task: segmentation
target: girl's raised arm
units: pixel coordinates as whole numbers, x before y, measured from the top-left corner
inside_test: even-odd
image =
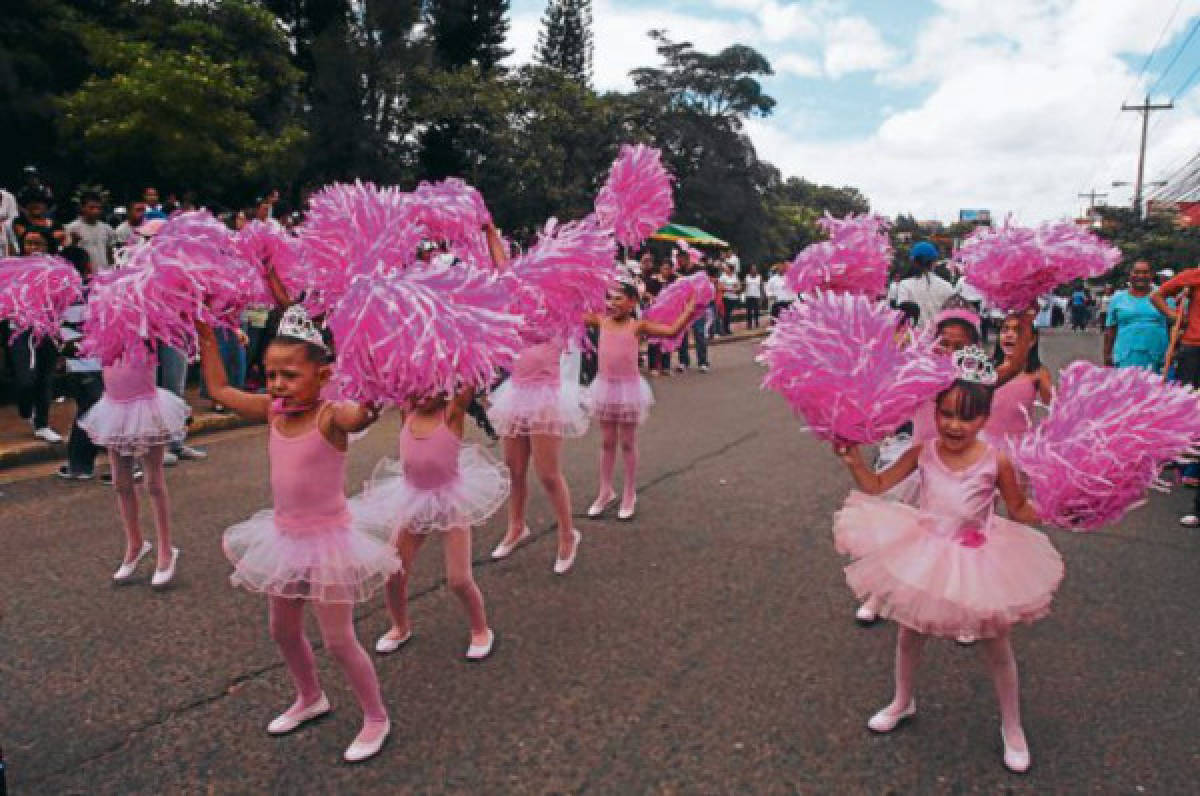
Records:
[[[266,420],[270,406],[271,399],[268,394],[249,393],[230,386],[214,333],[207,324],[197,323],[201,369],[208,394],[214,402],[222,404],[244,418],[252,420]]]
[[[500,271],[504,271],[508,270],[509,262],[509,254],[493,222],[489,220],[483,227],[487,240],[489,252],[496,268]]]
[[[878,473],[870,469],[862,459],[861,451],[858,445],[839,446],[835,445],[834,449],[852,475],[859,489],[870,495],[880,495],[900,483],[917,469],[918,459],[921,449],[921,444],[915,444],[889,467]]]
[[[679,334],[687,324],[695,308],[695,296],[689,298],[680,316],[671,325],[645,320],[639,321],[638,328],[638,334],[657,337],[673,337]]]

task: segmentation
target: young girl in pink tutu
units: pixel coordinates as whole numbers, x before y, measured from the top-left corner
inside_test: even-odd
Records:
[[[857,559],[846,570],[847,582],[859,598],[873,600],[882,616],[898,622],[894,700],[869,719],[869,729],[885,734],[916,713],[915,674],[927,635],[980,638],[1000,705],[1005,766],[1018,773],[1028,769],[1030,757],[1020,718],[1017,669],[1009,639],[1010,627],[1020,622],[1032,622],[1048,613],[1052,597],[1064,574],[1060,556],[1044,535],[1026,526],[1039,520],[1021,490],[1009,459],[978,437],[989,417],[995,375],[983,352],[971,346],[955,354],[960,378],[935,400],[937,440],[917,443],[892,466],[877,474],[866,466],[856,446],[836,448],[862,492],[852,493],[833,521],[837,550]],[[921,481],[918,507],[877,497],[915,472]],[[996,492],[1005,500],[1010,520],[994,514]]]
[[[121,564],[111,579],[122,584],[132,578],[141,559],[154,548],[143,536],[134,476],[137,459],[141,459],[148,491],[153,505],[158,542],[157,565],[150,584],[155,587],[163,587],[170,583],[175,573],[180,551],[171,544],[169,497],[164,476],[164,454],[168,445],[182,441],[186,434],[186,424],[190,411],[188,405],[173,393],[156,387],[156,362],[148,353],[141,361],[129,357],[103,368],[103,396],[78,421],[79,427],[85,431],[94,443],[107,449],[118,506],[126,537],[126,550]]]
[[[319,682],[313,652],[304,632],[304,606],[312,606],[325,644],[344,670],[363,711],[365,723],[343,756],[348,763],[365,760],[378,753],[391,729],[373,664],[357,640],[353,620],[354,603],[367,600],[401,565],[390,545],[365,531],[366,525],[347,503],[344,492],[347,436],[368,427],[377,417],[375,409],[346,402],[328,402],[319,397],[329,374],[329,350],[300,305],[289,308],[264,356],[269,395],[251,394],[229,386],[214,334],[207,326],[199,326],[202,368],[210,397],[246,418],[267,421],[271,487],[274,507],[227,529],[223,539],[224,552],[234,566],[231,582],[268,596],[270,634],[280,649],[298,692],[295,703],[267,725],[268,734],[283,735],[332,710]]]
[[[596,378],[584,393],[584,404],[593,419],[599,423],[602,431],[602,449],[599,493],[588,511],[588,517],[599,518],[616,498],[614,479],[618,444],[624,461],[624,486],[617,515],[619,520],[632,520],[636,507],[637,429],[647,418],[654,399],[650,387],[638,370],[638,349],[641,336],[673,337],[680,333],[691,317],[695,304],[694,299],[689,299],[679,317],[670,325],[634,318],[634,312],[638,304],[637,289],[632,285],[622,283],[611,297],[607,316],[587,315],[587,324],[599,328],[598,371]]]
[[[488,624],[483,596],[472,575],[471,528],[493,515],[508,497],[510,483],[507,468],[491,459],[480,447],[462,444],[465,413],[475,391],[467,387],[450,400],[441,395],[424,398],[406,412],[398,446],[398,459],[382,459],[364,493],[354,500],[370,523],[390,530],[404,568],[388,580],[385,594],[393,626],[377,641],[376,651],[383,654],[393,653],[413,637],[408,608],[408,575],[419,551],[432,532],[442,534],[447,583],[465,607],[470,627],[470,643],[465,657],[470,661],[481,661],[490,655],[497,637]]]

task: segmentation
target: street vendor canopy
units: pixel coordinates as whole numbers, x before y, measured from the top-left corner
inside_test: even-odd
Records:
[[[668,224],[657,231],[650,239],[661,241],[684,241],[690,244],[712,246],[728,248],[729,244],[725,241],[714,236],[698,228],[679,224]]]

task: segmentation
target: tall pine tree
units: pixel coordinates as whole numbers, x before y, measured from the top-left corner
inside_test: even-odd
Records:
[[[507,16],[510,6],[509,0],[426,0],[426,26],[433,45],[435,65],[447,71],[474,65],[485,75],[495,70],[501,61],[513,52],[504,46],[509,26]]]
[[[535,61],[541,65],[555,69],[585,85],[590,84],[593,62],[593,48],[591,0],[549,0],[542,19],[542,26],[535,51]]]

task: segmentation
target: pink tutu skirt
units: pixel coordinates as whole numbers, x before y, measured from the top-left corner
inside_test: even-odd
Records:
[[[278,597],[308,599],[324,602],[345,603],[366,601],[383,586],[389,576],[402,571],[403,567],[392,545],[366,532],[355,510],[351,506],[345,516],[305,527],[289,523],[281,527],[273,510],[261,511],[244,521],[228,528],[223,535],[223,550],[235,568],[230,581],[236,586]]]
[[[576,383],[546,384],[518,383],[508,379],[491,394],[488,416],[499,435],[505,437],[544,435],[564,437],[579,437],[587,432],[588,418],[582,404],[582,389]]]
[[[1014,624],[1034,621],[1046,615],[1064,573],[1062,558],[1042,532],[994,515],[984,527],[968,525],[948,533],[938,528],[937,519],[906,505],[880,498],[853,493],[835,521],[835,538],[838,549],[859,558],[846,568],[846,581],[859,599],[875,598],[881,615],[922,633],[948,637],[970,635],[982,638],[996,637]]]
[[[151,447],[182,442],[186,435],[186,425],[190,410],[189,406],[175,394],[160,388],[151,395],[128,401],[116,401],[105,395],[76,421],[89,436],[94,444],[105,447],[123,456],[141,456]]]
[[[583,391],[583,404],[592,418],[600,422],[633,423],[641,424],[648,418],[650,408],[654,403],[654,397],[650,387],[644,378],[639,375],[633,378],[621,379],[613,379],[600,375]]]
[[[508,468],[494,459],[477,446],[465,445],[460,449],[458,461],[458,477],[439,489],[426,489],[415,486],[405,477],[402,462],[388,457],[380,461],[362,493],[351,500],[356,512],[378,537],[393,541],[401,531],[426,533],[480,525],[497,512],[507,499],[511,484]]]

